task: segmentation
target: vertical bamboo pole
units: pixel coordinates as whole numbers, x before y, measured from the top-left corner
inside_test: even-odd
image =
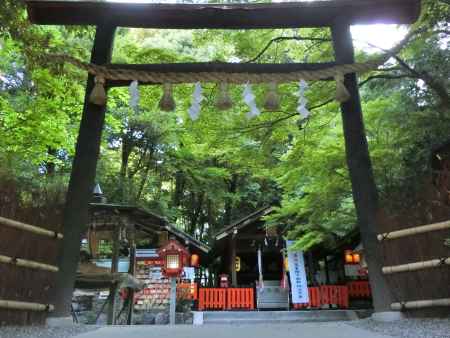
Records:
[[[351,96],[349,100],[341,104],[341,109],[344,133],[346,157],[352,186],[353,197],[356,209],[358,223],[369,269],[369,277],[373,292],[374,307],[376,311],[389,311],[392,301],[389,287],[381,271],[382,261],[382,253],[377,241],[377,229],[378,193],[373,174],[363,119],[356,74],[345,75],[345,85]],[[338,18],[332,28],[332,36],[336,62],[339,64],[354,63],[354,52],[349,23]]]

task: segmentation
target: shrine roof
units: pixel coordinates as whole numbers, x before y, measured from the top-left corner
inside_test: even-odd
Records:
[[[166,218],[146,209],[137,206],[106,203],[90,203],[90,209],[95,217],[101,217],[101,212],[106,212],[114,214],[126,214],[130,218],[132,223],[141,231],[153,233],[155,232],[166,231],[171,235],[188,245],[188,246],[199,250],[205,254],[210,251],[210,247],[206,244],[196,239],[189,234],[179,229],[173,224],[170,223]]]
[[[273,207],[269,206],[266,206],[236,221],[229,225],[227,225],[222,229],[218,231],[215,235],[215,240],[220,240],[226,237],[231,234],[235,230],[240,230],[254,223],[259,220],[264,216],[268,214],[273,211]]]

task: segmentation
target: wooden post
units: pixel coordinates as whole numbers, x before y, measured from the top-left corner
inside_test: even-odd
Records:
[[[236,263],[236,234],[232,233],[230,236],[229,243],[229,267],[231,282],[231,286],[236,288],[237,284]]]
[[[368,148],[363,119],[356,74],[345,75],[345,84],[351,96],[349,100],[341,105],[345,144],[346,157],[352,186],[352,192],[357,214],[357,218],[369,271],[369,277],[372,290],[375,311],[390,311],[391,297],[388,285],[381,271],[382,263],[381,247],[377,244],[377,226],[378,194],[372,170],[372,166]],[[332,36],[337,64],[354,63],[354,52],[349,23],[342,21],[337,21],[332,27]]]
[[[117,225],[113,233],[113,238],[111,270],[111,274],[117,273],[118,271],[119,258],[120,236],[120,227],[121,226]],[[110,287],[110,294],[109,296],[110,300],[108,308],[107,321],[107,325],[114,325],[116,317],[116,306],[117,292],[118,284],[114,282]]]
[[[85,100],[76,147],[68,190],[66,197],[66,202],[63,220],[63,237],[59,257],[59,272],[56,277],[56,287],[53,293],[53,298],[56,309],[52,315],[56,317],[65,317],[70,316],[71,302],[77,267],[79,260],[81,236],[85,232],[88,221],[88,204],[91,198],[94,185],[96,171],[106,107],[94,105],[89,102],[89,96],[94,85],[94,78],[89,75],[86,88]],[[98,64],[108,63],[111,59],[115,28],[110,26],[97,26],[91,57],[91,62]]]
[[[170,295],[169,314],[169,321],[170,325],[175,325],[176,323],[176,277],[172,277],[170,278],[171,282]]]
[[[135,276],[136,264],[136,246],[134,242],[134,240],[130,241],[130,258],[129,273],[133,276]],[[135,292],[133,288],[129,288],[128,297],[129,305],[127,319],[127,325],[131,325],[132,324],[132,320],[134,307],[134,296]]]
[[[315,277],[315,271],[314,262],[314,258],[311,250],[310,250],[306,253],[307,257],[308,276],[308,277],[310,284],[310,285],[315,286],[317,285]]]
[[[327,256],[325,256],[324,261],[324,267],[325,271],[326,281],[325,283],[328,285],[330,284],[330,280],[329,267]]]

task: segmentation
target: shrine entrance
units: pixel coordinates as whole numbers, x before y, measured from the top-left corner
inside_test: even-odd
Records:
[[[358,90],[356,72],[374,69],[388,58],[388,54],[379,59],[363,64],[355,64],[353,46],[350,31],[350,25],[382,23],[411,24],[418,18],[420,10],[420,0],[333,0],[312,2],[248,4],[155,4],[84,1],[54,1],[28,0],[27,4],[29,17],[32,23],[46,25],[93,25],[97,27],[89,65],[67,57],[62,59],[73,63],[89,72],[84,106],[68,190],[63,224],[64,228],[63,249],[59,257],[59,271],[57,275],[57,287],[54,293],[55,316],[68,316],[80,250],[80,239],[88,223],[88,204],[94,184],[102,130],[104,125],[107,89],[116,86],[127,86],[137,79],[140,84],[156,85],[192,82],[221,82],[237,84],[269,82],[275,78],[277,82],[297,82],[301,80],[335,80],[337,89],[336,98],[341,104],[347,159],[362,241],[368,253],[367,258],[376,311],[388,310],[391,303],[389,290],[381,271],[381,252],[376,238],[377,230],[376,215],[378,208],[378,198],[369,155]],[[331,28],[335,59],[332,63],[246,64],[208,63],[124,65],[110,64],[116,27],[131,27],[169,29],[245,29],[318,27]],[[249,91],[247,96],[251,116],[258,113]],[[199,113],[199,101],[190,112],[192,118]]]

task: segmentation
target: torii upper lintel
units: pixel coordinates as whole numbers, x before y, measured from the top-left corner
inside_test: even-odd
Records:
[[[390,23],[395,24],[409,24],[416,21],[420,13],[420,0],[334,0],[305,2],[240,4],[159,4],[119,2],[79,1],[26,0],[30,21],[37,24],[60,25],[101,25],[106,24],[117,27],[159,28],[166,29],[242,29],[324,27],[333,25],[337,17],[344,18],[349,25],[359,24]]]

